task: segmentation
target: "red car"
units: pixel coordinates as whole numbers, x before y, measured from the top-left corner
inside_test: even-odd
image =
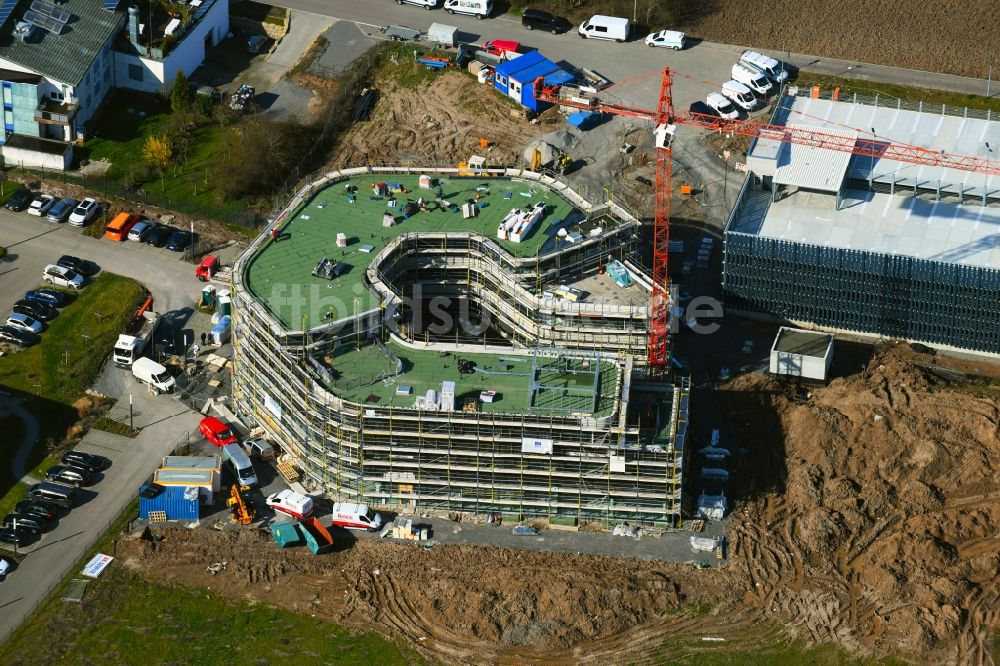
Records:
[[[221,447],[237,442],[237,436],[233,430],[225,423],[214,417],[206,417],[200,422],[199,429],[202,435],[210,442],[216,446]]]

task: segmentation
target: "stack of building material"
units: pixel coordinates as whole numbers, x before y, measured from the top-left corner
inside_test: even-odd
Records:
[[[717,548],[722,546],[722,537],[716,537],[712,538],[706,537],[701,537],[691,536],[690,541],[692,548],[697,551],[712,552]]]

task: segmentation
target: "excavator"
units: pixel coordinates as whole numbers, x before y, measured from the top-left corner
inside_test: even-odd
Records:
[[[253,522],[256,516],[255,510],[247,501],[243,494],[250,490],[250,487],[237,484],[233,484],[227,502],[233,521],[240,525],[248,525]]]

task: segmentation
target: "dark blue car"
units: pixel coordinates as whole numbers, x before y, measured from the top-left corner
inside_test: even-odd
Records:
[[[197,240],[197,236],[187,231],[175,231],[169,238],[165,246],[167,250],[179,252],[184,250],[193,245]]]
[[[25,297],[28,301],[33,301],[54,307],[64,307],[67,303],[67,299],[65,295],[57,291],[50,289],[39,289],[26,292]]]

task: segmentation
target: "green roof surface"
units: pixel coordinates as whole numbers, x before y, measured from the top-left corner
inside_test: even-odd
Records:
[[[790,353],[805,356],[823,358],[826,354],[832,336],[827,333],[818,332],[795,329],[783,328],[774,349],[779,352]]]
[[[440,395],[443,381],[455,381],[455,410],[461,411],[466,399],[479,396],[481,391],[497,391],[496,402],[478,402],[478,412],[527,412],[537,414],[555,414],[584,413],[602,416],[610,414],[614,406],[619,369],[614,362],[600,360],[600,371],[595,373],[596,361],[591,361],[588,369],[579,358],[571,361],[574,372],[567,371],[566,359],[538,357],[535,380],[550,389],[531,391],[532,357],[496,354],[444,353],[432,350],[415,350],[391,341],[386,347],[402,362],[402,373],[395,374],[396,362],[375,345],[369,345],[357,350],[341,351],[323,364],[333,373],[330,389],[343,398],[364,404],[412,408],[417,397],[432,389]],[[475,373],[461,374],[458,368],[460,358],[475,363]],[[410,387],[409,395],[397,394],[398,387]],[[558,387],[573,388],[573,392],[562,392]],[[597,396],[596,411],[594,407],[595,392]]]
[[[0,57],[55,81],[75,86],[79,84],[102,47],[124,19],[122,11],[110,11],[103,9],[104,0],[65,0],[56,4],[58,8],[66,11],[73,16],[60,34],[56,35],[40,28],[35,28],[33,36],[26,42],[20,40],[14,33],[14,27],[30,7],[30,0],[21,0],[17,7],[0,29]]]
[[[454,177],[434,179],[442,190],[442,198],[458,207],[479,197],[479,211],[476,217],[464,220],[461,212],[438,207],[403,219],[399,207],[408,201],[415,204],[418,199],[435,200],[434,190],[418,188],[419,176],[366,174],[330,186],[319,192],[292,214],[282,228],[278,242],[267,241],[247,264],[245,278],[249,291],[266,305],[287,329],[301,330],[354,314],[354,298],[362,312],[378,306],[379,298],[362,284],[364,272],[376,253],[395,237],[405,233],[420,232],[473,231],[493,240],[512,255],[518,257],[535,256],[574,209],[570,203],[543,185],[504,178]],[[528,208],[538,202],[546,202],[546,215],[523,242],[500,241],[496,238],[499,222],[514,208]],[[312,276],[312,272],[325,257],[349,267],[346,273],[331,280]],[[396,183],[410,191],[380,196],[374,194],[372,186],[375,182]],[[395,227],[383,228],[383,214],[391,211],[396,217]],[[342,249],[336,246],[337,233],[344,233],[349,245]],[[391,199],[397,203],[392,209],[387,205]],[[349,192],[346,186],[357,187],[356,191]],[[362,251],[365,245],[372,246],[369,252]]]

